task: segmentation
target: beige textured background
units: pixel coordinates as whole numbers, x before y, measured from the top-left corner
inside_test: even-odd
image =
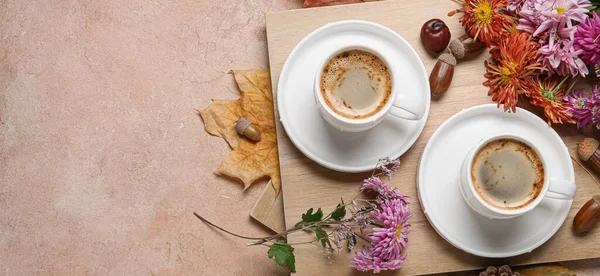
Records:
[[[235,99],[239,95],[232,78],[227,72],[232,68],[264,68],[268,65],[264,17],[265,12],[301,7],[298,1],[254,0],[124,1],[120,0],[84,1],[36,1],[0,0],[0,275],[263,275],[282,274],[283,270],[263,255],[265,248],[245,248],[245,241],[224,236],[208,228],[192,215],[193,210],[202,213],[233,231],[260,237],[268,232],[249,218],[248,213],[266,183],[262,181],[243,193],[241,184],[216,176],[212,173],[229,150],[227,143],[204,132],[202,122],[193,108],[204,108],[211,98]]]
[[[268,231],[250,219],[247,214],[266,183],[261,181],[242,193],[242,184],[212,174],[229,149],[226,142],[205,133],[200,119],[192,109],[205,107],[211,98],[236,99],[238,93],[228,69],[264,68],[268,65],[264,17],[265,12],[301,7],[301,0],[202,0],[174,1],[162,0],[34,1],[0,0],[0,276],[19,275],[285,275],[285,271],[265,257],[265,247],[245,248],[245,241],[222,235],[201,224],[191,213],[197,211],[233,231],[253,236],[267,235]],[[576,262],[576,267],[588,268],[581,275],[593,275],[594,262]]]

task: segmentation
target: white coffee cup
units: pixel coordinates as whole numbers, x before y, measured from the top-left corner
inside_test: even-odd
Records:
[[[505,134],[493,135],[480,141],[467,155],[462,164],[460,171],[459,185],[461,193],[465,201],[473,210],[482,215],[494,219],[506,219],[516,217],[524,214],[532,210],[545,198],[550,198],[558,200],[570,200],[575,197],[576,189],[575,183],[570,181],[554,178],[550,176],[550,170],[548,169],[546,160],[543,154],[533,143],[521,136],[514,134],[507,133]],[[477,191],[474,185],[471,174],[474,159],[476,155],[485,145],[499,139],[513,139],[524,143],[530,147],[536,152],[540,159],[544,168],[544,180],[542,189],[537,197],[530,203],[518,209],[502,209],[494,206],[485,201]]]
[[[378,51],[375,46],[357,45],[344,45],[327,55],[318,67],[315,78],[314,85],[314,95],[319,111],[326,121],[339,130],[350,132],[358,132],[370,129],[382,121],[387,114],[400,118],[410,120],[418,120],[422,118],[425,112],[425,107],[423,103],[420,99],[414,97],[410,97],[406,94],[402,93],[399,81],[400,79],[394,64]],[[321,78],[324,68],[332,57],[342,52],[356,49],[369,52],[380,58],[386,65],[390,73],[392,84],[392,89],[391,94],[384,107],[376,113],[369,117],[358,119],[352,119],[344,117],[334,112],[325,101],[321,92]],[[389,29],[380,25],[379,26],[389,32],[393,32]],[[412,80],[402,80],[406,82]],[[399,36],[395,31],[394,34]]]

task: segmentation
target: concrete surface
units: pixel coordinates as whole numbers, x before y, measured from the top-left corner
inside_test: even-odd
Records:
[[[265,236],[269,232],[249,219],[248,213],[266,183],[262,182],[242,193],[242,184],[213,175],[214,171],[229,150],[227,143],[204,132],[202,122],[193,108],[204,108],[211,98],[233,99],[239,96],[228,70],[232,68],[263,68],[268,66],[264,16],[265,12],[301,7],[301,2],[273,0],[106,1],[34,1],[0,0],[0,275],[284,275],[284,271],[266,258],[265,247],[245,248],[246,241],[224,236],[208,228],[192,215],[193,210],[202,213],[230,230],[253,236]]]
[[[217,233],[198,221],[191,213],[197,211],[230,230],[252,236],[263,236],[270,233],[250,219],[248,213],[266,182],[260,182],[243,193],[241,184],[212,174],[229,149],[224,140],[207,135],[194,108],[204,108],[211,98],[234,99],[239,95],[227,70],[268,67],[264,16],[267,12],[301,7],[301,0],[196,0],[174,1],[162,0],[32,1],[0,0],[0,276],[19,275],[287,275],[266,257],[264,247],[247,248],[244,241]],[[594,267],[586,262],[580,267]]]

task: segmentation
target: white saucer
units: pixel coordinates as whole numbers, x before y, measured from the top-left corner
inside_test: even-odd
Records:
[[[457,180],[461,163],[466,154],[482,139],[492,134],[503,133],[515,133],[528,139],[538,146],[548,161],[546,165],[551,177],[575,181],[573,168],[568,150],[556,132],[543,120],[526,110],[518,108],[516,113],[505,113],[494,104],[487,104],[466,109],[456,114],[442,124],[429,140],[421,157],[417,184],[419,199],[425,214],[431,224],[441,236],[454,246],[471,254],[484,257],[497,258],[510,257],[530,252],[551,238],[563,224],[571,207],[572,200],[560,200],[545,198],[534,210],[517,218],[501,220],[492,220],[478,214],[467,205],[460,193]]]
[[[294,49],[288,57],[282,69],[277,89],[277,102],[280,120],[290,139],[301,152],[314,161],[330,169],[346,172],[359,172],[372,170],[379,159],[384,157],[397,158],[408,150],[417,139],[425,126],[430,105],[430,93],[427,73],[418,55],[410,45],[396,33],[389,29],[367,21],[355,20],[348,20],[328,24],[307,35]],[[385,53],[399,74],[404,77],[402,91],[412,97],[420,97],[425,106],[425,114],[421,120],[413,121],[398,119],[388,115],[379,125],[365,132],[355,133],[342,132],[334,128],[323,119],[317,108],[313,93],[313,84],[318,64],[334,49],[341,44],[368,45],[378,44],[378,49]]]

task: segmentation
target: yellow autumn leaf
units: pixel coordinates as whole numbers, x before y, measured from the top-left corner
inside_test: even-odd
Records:
[[[241,105],[241,99],[236,100],[212,100],[212,102],[205,110],[197,110],[203,119],[205,126],[205,131],[216,136],[221,137],[227,141],[232,148],[236,148],[238,143],[241,138],[238,134],[235,128],[235,124],[238,118],[243,117],[244,115]]]
[[[240,98],[236,100],[214,100],[206,109],[198,111],[202,117],[205,125],[205,130],[210,134],[224,138],[233,149],[222,161],[219,168],[216,172],[231,177],[241,179],[246,189],[255,181],[266,176],[270,177],[273,187],[278,195],[280,188],[280,178],[273,106],[273,99],[271,89],[269,71],[265,69],[257,70],[231,70],[240,89]],[[245,117],[251,120],[261,133],[262,139],[255,143],[237,134],[235,127],[236,119]]]
[[[543,265],[539,265],[533,266],[518,270],[522,276],[575,276],[576,274],[564,267],[560,265],[556,264],[547,264]]]

